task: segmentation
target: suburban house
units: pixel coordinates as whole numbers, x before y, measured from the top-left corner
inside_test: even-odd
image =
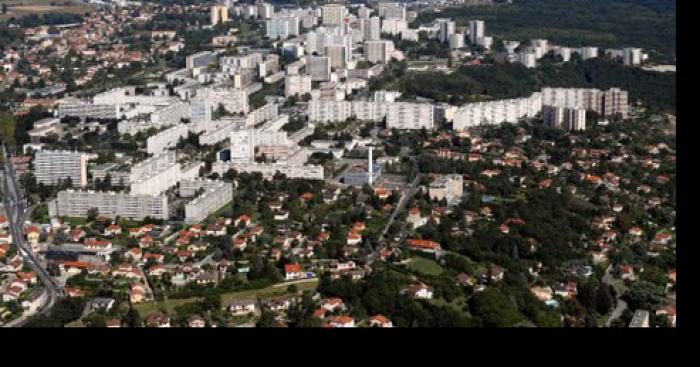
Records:
[[[302,273],[301,266],[298,264],[289,264],[285,265],[285,279],[288,280],[299,279],[304,277],[304,274]]]

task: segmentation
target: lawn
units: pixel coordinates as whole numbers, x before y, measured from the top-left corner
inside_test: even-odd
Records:
[[[222,294],[221,299],[222,305],[226,305],[229,301],[237,299],[254,299],[258,297],[265,299],[286,294],[288,286],[284,283],[280,283],[262,289],[254,290],[249,290]],[[153,313],[157,312],[163,307],[168,314],[173,314],[176,307],[189,303],[202,301],[203,297],[194,297],[183,299],[170,299],[166,302],[146,302],[134,305],[134,308],[138,311],[142,318],[144,318]],[[318,279],[311,281],[296,284],[298,291],[311,290],[315,290],[318,284]]]
[[[431,275],[439,275],[445,270],[438,263],[432,260],[420,257],[415,257],[410,259],[406,269],[422,274]]]
[[[4,2],[8,7],[6,14],[0,14],[0,20],[12,18],[19,18],[26,15],[33,14],[41,15],[48,13],[68,13],[83,14],[94,9],[92,5],[86,4],[76,0],[16,0]]]

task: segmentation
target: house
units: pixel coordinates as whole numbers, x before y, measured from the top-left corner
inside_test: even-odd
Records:
[[[474,285],[472,280],[470,276],[465,273],[459,273],[456,277],[456,281],[458,285],[465,286],[472,286]]]
[[[112,236],[120,234],[122,230],[121,226],[120,226],[117,224],[111,224],[105,228],[104,233],[105,236]]]
[[[205,321],[202,317],[197,315],[194,315],[189,318],[188,317],[187,323],[188,327],[193,328],[203,328],[207,325]]]
[[[79,242],[82,238],[86,236],[86,232],[83,229],[79,228],[70,231],[68,237],[70,241],[75,242]]]
[[[550,300],[553,296],[553,291],[551,287],[547,287],[535,286],[530,289],[531,293],[541,301],[545,302]]]
[[[142,250],[138,247],[134,247],[136,248],[132,248],[127,251],[126,252],[124,256],[127,258],[131,259],[134,261],[140,261],[142,258]]]
[[[425,217],[421,216],[421,213],[419,208],[412,208],[409,210],[409,214],[407,217],[407,222],[411,224],[413,228],[414,229],[418,228],[428,223],[428,217]]]
[[[414,284],[402,290],[401,294],[406,294],[413,298],[418,299],[432,299],[433,297],[434,291],[433,287],[423,284]]]
[[[164,265],[160,264],[156,264],[158,265],[151,266],[147,271],[148,275],[151,276],[156,277],[160,277],[167,272],[167,270]]]
[[[148,252],[143,255],[142,259],[145,261],[153,260],[158,263],[163,263],[165,256],[164,254],[154,253],[153,253]]]
[[[312,316],[315,318],[322,319],[324,319],[328,310],[327,310],[323,308],[320,308],[315,311],[314,312]]]
[[[429,253],[433,253],[437,252],[441,250],[440,244],[434,241],[429,240],[415,239],[408,239],[406,242],[410,249],[424,252]]]
[[[676,327],[676,306],[674,305],[668,305],[661,307],[656,310],[656,316],[660,316],[664,315],[667,317],[669,326],[674,327]]]
[[[107,312],[111,310],[115,303],[115,300],[111,298],[95,297],[90,303],[90,309],[94,311],[99,311],[101,310]]]
[[[329,298],[322,301],[321,306],[322,308],[328,310],[326,311],[334,312],[336,311],[345,309],[345,305],[341,298]]]
[[[560,283],[556,284],[553,288],[554,294],[566,299],[577,295],[577,282],[569,282],[567,283]]]
[[[36,284],[37,280],[37,276],[36,272],[32,271],[28,272],[17,272],[16,274],[19,279],[23,282],[31,284]]]
[[[239,223],[243,223],[243,225],[247,227],[248,226],[251,224],[251,218],[247,215],[243,214],[234,220],[234,225],[235,227],[239,227]],[[280,204],[280,208],[281,210],[281,206]]]
[[[655,245],[659,245],[664,246],[668,245],[672,239],[673,236],[669,233],[658,233],[653,238],[651,243]]]
[[[391,321],[383,315],[382,316],[381,314],[370,317],[369,322],[370,327],[376,327],[389,328],[393,327],[393,325]]]
[[[375,195],[381,200],[385,200],[391,196],[392,194],[393,193],[389,190],[382,187],[376,187],[374,191]]]
[[[139,247],[142,248],[147,248],[152,246],[155,245],[156,241],[155,240],[152,236],[148,235],[146,235],[146,236],[140,239],[139,242]]]
[[[629,229],[629,235],[633,236],[638,237],[643,235],[643,231],[641,228],[637,227],[633,227]]]
[[[157,327],[161,328],[170,327],[170,318],[168,315],[161,313],[156,313],[148,316],[146,320],[146,326],[149,327]]]
[[[195,283],[199,285],[203,285],[216,284],[218,281],[218,273],[214,271],[206,271],[208,272],[203,272],[199,274],[195,277]]]
[[[349,316],[332,316],[330,317],[329,318],[329,326],[332,327],[337,327],[350,328],[355,327],[355,319]]]
[[[129,293],[130,302],[133,303],[139,303],[143,301],[144,300],[146,291],[144,286],[143,285],[139,283],[134,283],[136,284],[133,284]]]
[[[66,293],[69,297],[82,297],[84,296],[84,292],[80,289],[76,288],[65,287],[64,289]]]
[[[117,318],[106,319],[106,327],[109,328],[120,328],[121,326],[121,320]]]
[[[205,232],[206,235],[215,236],[222,236],[227,234],[227,230],[225,226],[224,225],[216,224],[210,224],[207,228]]]
[[[630,320],[629,327],[632,328],[650,328],[649,319],[650,313],[646,310],[636,310],[631,321]]]
[[[122,264],[112,271],[112,275],[116,276],[120,276],[131,279],[139,279],[143,276],[141,270],[137,267],[130,264]]]
[[[289,216],[289,212],[285,210],[279,210],[274,213],[274,220],[278,221],[282,221],[287,220]]]
[[[285,268],[285,279],[288,280],[299,279],[304,277],[304,274],[302,273],[301,266],[298,264],[286,264],[284,270]]]
[[[636,276],[633,267],[629,265],[622,265],[620,271],[621,276],[620,274],[621,279],[633,281],[636,280]]]
[[[504,269],[498,265],[494,265],[489,268],[489,275],[491,280],[494,281],[499,281],[503,279],[504,275]]]
[[[29,226],[25,229],[26,233],[27,239],[30,244],[36,244],[39,242],[40,236],[40,231],[37,227],[32,225],[33,226]]]
[[[29,314],[33,314],[39,310],[42,304],[46,301],[47,297],[47,293],[41,289],[37,289],[29,295],[26,299],[22,301],[21,305],[24,310]]]
[[[240,300],[233,300],[228,303],[226,307],[231,314],[235,316],[242,316],[247,315],[251,313],[256,313],[256,301],[253,299],[242,299]]]
[[[85,249],[96,250],[108,250],[112,249],[112,243],[108,241],[101,240],[97,240],[93,238],[85,240],[84,244],[83,244]]]
[[[362,240],[362,236],[359,234],[353,233],[349,233],[347,239],[347,244],[351,246],[356,245],[358,245]]]

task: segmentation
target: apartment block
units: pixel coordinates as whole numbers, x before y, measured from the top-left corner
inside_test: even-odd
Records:
[[[38,183],[50,186],[56,186],[60,181],[64,181],[69,178],[73,187],[83,187],[87,185],[87,165],[88,157],[87,153],[59,150],[41,150],[36,152],[34,160],[34,175]]]
[[[90,208],[97,208],[99,215],[114,218],[118,216],[136,220],[142,220],[147,217],[165,220],[169,219],[168,197],[162,196],[139,195],[110,192],[79,191],[65,190],[58,193],[57,198],[49,203],[49,212],[52,217],[86,217]]]

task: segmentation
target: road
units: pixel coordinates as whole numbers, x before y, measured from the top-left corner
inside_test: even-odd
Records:
[[[393,223],[397,216],[405,207],[409,200],[416,192],[420,181],[422,177],[422,173],[418,172],[407,192],[402,196],[398,204],[394,210],[381,235],[375,251],[370,254],[367,259],[367,264],[370,265],[377,259],[380,253],[384,250],[386,239],[386,235],[390,227]],[[403,240],[405,233],[402,232],[400,240]]]
[[[57,301],[65,295],[62,287],[47,271],[36,256],[31,250],[24,237],[24,223],[28,211],[25,202],[21,188],[17,179],[17,175],[14,166],[9,160],[4,145],[2,147],[2,156],[4,164],[4,173],[0,187],[2,188],[4,204],[9,223],[9,227],[14,243],[17,247],[19,253],[30,267],[37,275],[48,294],[45,302],[40,308],[37,314],[48,314]],[[25,324],[29,315],[23,315],[23,316],[4,325],[4,327],[19,327]]]
[[[612,269],[612,263],[606,270],[605,274],[602,279],[602,283],[608,286],[612,286],[615,290],[616,296],[616,306],[608,319],[605,324],[605,327],[610,327],[610,326],[614,320],[618,319],[627,308],[627,303],[621,299],[622,293],[614,281],[611,273]]]

